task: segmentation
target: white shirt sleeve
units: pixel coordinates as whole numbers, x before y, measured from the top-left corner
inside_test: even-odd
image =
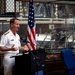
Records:
[[[1,36],[0,46],[6,46],[7,42],[8,42],[8,38],[4,35]]]

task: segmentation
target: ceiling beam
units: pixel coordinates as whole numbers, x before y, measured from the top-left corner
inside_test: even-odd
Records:
[[[50,3],[58,0],[33,0],[34,3]],[[14,0],[17,1],[22,1],[29,2],[29,0]]]
[[[33,0],[34,3],[41,3],[54,4],[64,4],[75,5],[75,1],[65,1],[53,0]],[[29,2],[29,0],[14,0],[17,1],[22,1]]]
[[[71,5],[75,5],[75,1],[55,1],[51,3],[56,4],[66,4]]]

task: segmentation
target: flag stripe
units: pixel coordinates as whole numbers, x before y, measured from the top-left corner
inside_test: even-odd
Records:
[[[34,34],[32,34],[35,41],[36,39],[35,35],[36,37],[34,29],[31,29],[31,32]]]
[[[34,34],[33,33],[34,33],[36,32],[33,31],[34,32],[32,33],[32,31],[33,30],[34,30],[34,29],[32,29],[29,28],[29,25],[28,27],[28,34],[30,34],[32,41],[36,41],[36,37],[34,37],[37,35]],[[34,36],[32,35],[36,35],[35,36]]]
[[[32,41],[30,34],[28,34],[28,39],[30,40],[30,44],[33,50],[35,49],[34,44]]]

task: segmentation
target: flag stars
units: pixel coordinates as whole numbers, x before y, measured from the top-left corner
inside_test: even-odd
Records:
[[[30,7],[30,12],[32,10]]]
[[[32,4],[29,5],[32,7]]]
[[[31,10],[34,11],[34,9]]]
[[[33,4],[34,3],[30,2],[29,9],[29,21],[28,19],[30,28],[33,28],[34,26],[34,9]]]
[[[30,23],[30,20],[29,21]]]
[[[31,15],[31,12],[30,13]]]
[[[31,23],[31,28],[33,26]]]
[[[33,23],[32,19],[31,22]]]
[[[31,17],[32,19],[34,18],[32,17]]]
[[[31,17],[30,15],[29,18]]]
[[[33,27],[32,23],[30,27],[33,28]]]
[[[33,13],[32,14],[33,16]]]

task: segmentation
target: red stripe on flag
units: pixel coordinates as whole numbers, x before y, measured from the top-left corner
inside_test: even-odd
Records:
[[[34,29],[31,29],[32,35],[33,33],[34,40],[36,40],[36,36],[35,38],[36,34],[36,33]]]
[[[29,31],[27,35],[28,35],[28,38],[30,42],[30,44],[33,50],[35,50],[34,44],[35,45],[32,41],[31,37],[32,37],[29,33]]]

